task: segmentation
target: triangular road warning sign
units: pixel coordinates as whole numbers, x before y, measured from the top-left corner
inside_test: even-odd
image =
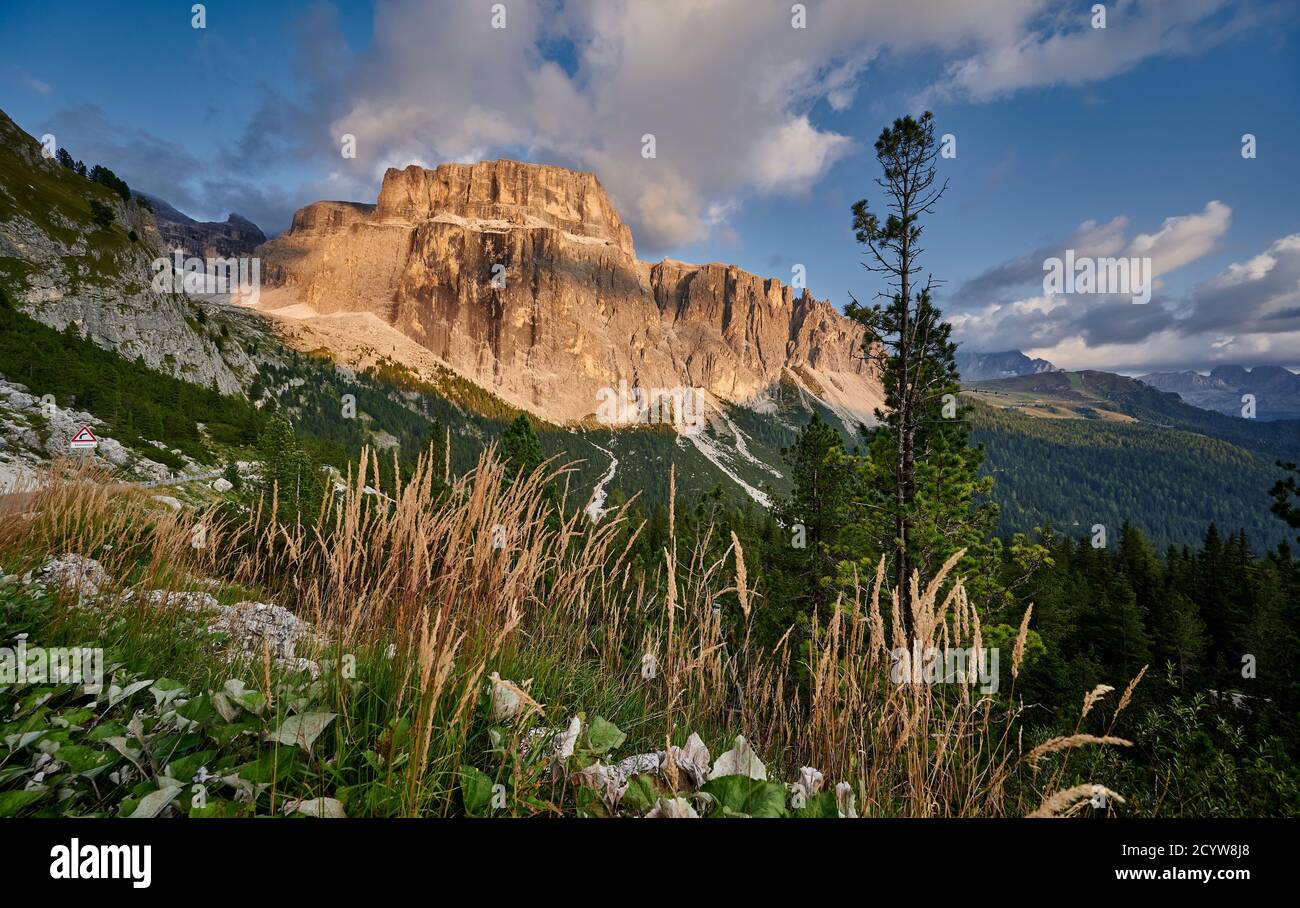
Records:
[[[70,442],[70,447],[74,449],[96,448],[98,444],[98,440],[92,431],[89,426],[83,426],[73,437]]]

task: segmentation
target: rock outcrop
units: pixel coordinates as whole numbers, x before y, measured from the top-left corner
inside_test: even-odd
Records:
[[[256,224],[235,213],[230,213],[225,222],[200,222],[182,213],[163,199],[143,193],[136,193],[137,198],[143,198],[151,207],[158,232],[167,249],[181,249],[186,256],[213,258],[251,256],[256,247],[266,241],[266,236]]]
[[[260,336],[262,329],[243,314],[154,288],[155,261],[167,253],[151,212],[43,156],[40,144],[0,111],[0,286],[22,311],[59,331],[70,327],[99,345],[167,374],[232,393],[244,389],[256,374],[254,359],[246,351],[246,340]],[[206,327],[197,323],[196,308],[205,308],[213,317]],[[106,224],[96,221],[96,209],[112,217]],[[219,334],[218,318],[231,336],[227,342]]]
[[[92,460],[108,469],[118,469],[151,480],[162,480],[172,475],[168,468],[132,451],[104,433],[102,422],[89,413],[62,407],[36,397],[23,385],[8,381],[0,374],[0,494],[30,487],[41,482],[41,465],[57,457],[71,456],[70,441],[83,427],[91,426],[97,435],[99,443],[96,449],[76,455]]]
[[[881,400],[879,380],[862,356],[863,330],[826,302],[729,265],[638,261],[629,228],[623,224],[595,175],[555,167],[503,160],[387,171],[375,206],[326,200],[299,210],[289,231],[259,248],[265,285],[259,307],[304,321],[361,315],[379,319],[465,377],[517,405],[558,423],[582,420],[596,414],[600,389],[697,387],[728,402],[757,404],[783,381],[796,384],[852,418],[868,421]],[[352,364],[367,365],[358,349]]]

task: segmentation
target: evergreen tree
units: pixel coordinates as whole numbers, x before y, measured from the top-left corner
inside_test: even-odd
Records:
[[[539,467],[545,459],[544,453],[534,427],[526,414],[521,413],[504,430],[501,443],[501,453],[505,460],[513,466],[514,476],[529,475]]]
[[[323,480],[314,462],[302,447],[288,422],[278,417],[270,420],[258,439],[256,447],[261,464],[260,490],[267,495],[275,493],[281,522],[290,522],[300,519],[313,520],[319,510],[324,495]]]
[[[1197,674],[1202,663],[1207,645],[1204,622],[1200,618],[1196,605],[1190,598],[1178,591],[1168,593],[1160,599],[1152,619],[1154,626],[1154,646],[1156,658],[1162,663],[1172,664],[1182,686],[1186,687],[1189,678]]]
[[[1290,528],[1300,531],[1300,478],[1300,466],[1293,462],[1278,461],[1276,465],[1287,471],[1290,475],[1278,480],[1268,492],[1273,500],[1270,510]],[[1300,541],[1299,534],[1296,541]]]
[[[933,116],[927,111],[919,120],[906,116],[884,130],[874,146],[884,176],[875,181],[884,194],[885,221],[862,200],[853,205],[855,237],[867,250],[865,269],[885,276],[887,290],[877,294],[887,302],[866,306],[853,297],[845,312],[866,327],[865,356],[881,370],[886,408],[876,414],[882,425],[870,434],[867,485],[875,493],[869,507],[890,562],[891,580],[899,593],[904,631],[910,636],[910,579],[914,569],[932,576],[939,563],[959,547],[979,544],[994,521],[991,507],[976,504],[991,488],[991,480],[976,477],[983,450],[968,447],[969,424],[957,405],[960,386],[950,328],[931,299],[933,278],[918,286],[921,216],[932,213],[947,186],[938,186]]]
[[[815,414],[802,429],[795,444],[783,452],[793,490],[788,498],[775,498],[774,513],[784,532],[776,538],[772,560],[781,570],[787,585],[781,602],[775,603],[772,610],[782,612],[778,621],[786,626],[796,617],[807,618],[833,601],[835,578],[846,532],[854,520],[854,506],[860,495],[856,487],[858,473],[838,431]]]
[[[223,472],[223,476],[231,485],[235,491],[241,490],[243,486],[243,481],[236,462],[234,459],[230,459],[227,464]]]

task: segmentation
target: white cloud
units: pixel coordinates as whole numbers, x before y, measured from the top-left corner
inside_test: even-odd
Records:
[[[370,37],[362,50],[349,50],[335,5],[319,2],[298,20],[294,91],[269,92],[238,141],[188,170],[194,206],[211,207],[215,199],[199,198],[198,185],[238,184],[257,218],[274,230],[322,179],[296,187],[247,185],[249,173],[282,173],[315,163],[335,195],[372,201],[383,167],[506,156],[527,158],[596,171],[645,252],[659,251],[729,229],[724,215],[758,194],[805,194],[844,156],[870,150],[817,118],[824,111],[845,112],[868,97],[896,109],[900,101],[871,93],[872,68],[881,58],[896,63],[953,61],[934,91],[981,101],[1028,87],[1099,80],[1156,55],[1195,49],[1260,19],[1251,0],[1228,12],[1222,0],[1118,0],[1109,4],[1110,20],[1104,33],[1084,32],[1087,4],[1062,11],[1056,0],[966,0],[938,3],[909,0],[819,0],[807,4],[807,28],[794,29],[788,0],[540,0],[507,3],[507,28],[492,29],[491,3],[377,0]],[[133,165],[129,145],[115,161],[147,177],[154,172],[142,151]],[[357,159],[340,161],[339,140],[347,132],[357,137]],[[657,158],[641,157],[641,136],[655,135]],[[1100,231],[1125,229],[1122,224],[1092,226]]]
[[[814,106],[823,101],[834,111],[848,110],[860,97],[870,64],[882,54],[967,54],[952,72],[949,87],[979,97],[1058,80],[1053,54],[1064,52],[1069,78],[1100,78],[1115,70],[1116,60],[1134,61],[1185,43],[1184,33],[1215,11],[1219,1],[1115,3],[1109,38],[1128,49],[1123,53],[1076,44],[1059,19],[1047,16],[1048,0],[967,0],[938,7],[913,0],[828,0],[808,4],[807,29],[794,29],[786,0],[553,0],[508,4],[508,28],[492,30],[488,5],[387,0],[378,8],[370,47],[338,67],[348,78],[322,73],[321,103],[330,107],[331,133],[352,132],[359,138],[358,184],[371,180],[364,165],[406,154],[426,160],[459,160],[484,150],[490,155],[527,153],[543,160],[596,171],[645,247],[663,247],[697,240],[725,224],[708,221],[716,202],[758,194],[803,194],[854,146],[852,140],[809,119]],[[562,45],[573,60],[568,72],[541,50]],[[657,158],[641,158],[641,137],[648,132],[656,137]],[[1131,11],[1142,28],[1137,36],[1127,35],[1124,16]]]
[[[1245,260],[1228,264],[1221,273],[1200,283],[1179,299],[1155,299],[1147,305],[1133,305],[1128,300],[1105,296],[1032,297],[983,305],[951,316],[955,335],[978,350],[1015,349],[1049,360],[1063,368],[1094,368],[1121,371],[1208,367],[1223,363],[1300,365],[1300,233],[1274,240],[1264,251]],[[1227,226],[1230,209],[1212,201],[1201,214],[1168,219],[1156,234],[1137,236],[1129,246],[1146,246],[1168,271],[1208,253]]]
[[[1141,257],[1151,257],[1154,275],[1165,274],[1204,256],[1215,248],[1226,233],[1231,220],[1232,208],[1221,202],[1211,200],[1201,213],[1167,218],[1159,230],[1152,234],[1140,234],[1135,236],[1126,255]]]
[[[806,192],[817,178],[837,159],[847,152],[853,143],[848,137],[816,130],[805,115],[789,120],[758,141],[749,162],[749,179],[758,189],[766,191]]]
[[[1022,89],[1055,84],[1080,85],[1124,73],[1150,57],[1187,53],[1200,50],[1261,21],[1252,3],[1234,5],[1228,0],[1120,0],[1106,3],[1106,28],[1094,28],[1091,3],[1068,4],[1056,9],[1055,15],[1046,15],[1047,5],[1040,10],[1044,15],[1003,18],[1004,29],[970,55],[947,66],[947,78],[928,94],[956,94],[979,102],[994,99]]]

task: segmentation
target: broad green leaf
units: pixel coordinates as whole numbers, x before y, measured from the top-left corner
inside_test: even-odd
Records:
[[[150,689],[155,698],[155,705],[161,707],[169,704],[184,693],[184,689],[180,682],[166,678],[161,678],[154,682]]]
[[[181,781],[187,781],[193,778],[201,767],[208,765],[216,755],[216,750],[203,750],[172,761],[167,767],[168,775]]]
[[[161,764],[172,761],[204,744],[206,739],[201,735],[195,734],[179,734],[166,736],[155,740],[151,743],[150,751],[156,761]]]
[[[659,798],[665,794],[671,797],[672,793],[668,791],[666,785],[661,788],[652,776],[641,774],[635,774],[629,779],[627,787],[622,798],[622,805],[639,816],[643,816],[652,809]]]
[[[597,716],[591,723],[587,731],[588,747],[593,753],[604,754],[616,748],[626,740],[626,735],[612,723],[601,717]]]
[[[574,804],[578,815],[583,817],[608,818],[610,814],[609,808],[604,802],[599,793],[594,789],[584,785],[573,789]]]
[[[306,750],[310,750],[314,742],[336,716],[336,713],[316,712],[287,717],[276,731],[268,734],[267,739],[291,746],[299,746]]]
[[[82,728],[94,715],[94,710],[90,707],[83,707],[72,709],[66,709],[60,712],[56,721],[60,721],[64,723],[64,727],[71,727]]]
[[[0,792],[0,817],[10,817],[14,816],[25,807],[38,801],[46,794],[46,790],[24,790]]]
[[[132,682],[124,688],[119,688],[115,685],[110,686],[108,706],[111,708],[119,703],[127,700],[139,691],[149,687],[154,683],[152,679]]]
[[[208,694],[204,693],[192,698],[177,709],[177,715],[189,721],[201,723],[211,716],[213,712],[212,700]]]
[[[74,773],[85,774],[90,774],[109,765],[117,760],[118,755],[84,745],[68,745],[60,748],[57,754],[57,759],[67,764]]]
[[[266,699],[263,694],[255,690],[247,689],[242,681],[238,679],[230,679],[225,682],[224,693],[234,702],[253,714],[260,714],[266,703]]]
[[[256,760],[241,765],[235,768],[235,774],[246,782],[257,784],[268,784],[274,781],[283,782],[292,777],[299,765],[300,752],[296,750],[267,748]]]
[[[714,815],[738,817],[780,817],[788,815],[786,804],[786,786],[782,783],[754,779],[741,775],[729,775],[708,781],[701,789],[716,799]]]
[[[209,798],[205,807],[197,808],[191,805],[188,811],[189,818],[223,818],[236,816],[246,809],[251,810],[251,805],[242,805],[233,801],[222,799]]]
[[[254,719],[241,722],[234,722],[227,724],[218,724],[209,729],[208,733],[215,742],[223,746],[228,746],[242,735],[257,733],[261,728],[260,722]]]
[[[147,819],[157,817],[177,796],[183,789],[178,786],[168,786],[152,792],[142,798],[128,818],[142,818]]]
[[[115,737],[124,737],[126,730],[123,724],[114,720],[110,720],[97,725],[86,734],[86,739],[92,741],[105,741],[110,738]]]
[[[104,740],[120,754],[128,759],[143,773],[144,771],[139,761],[141,750],[131,748],[124,737],[111,737]]]
[[[794,816],[802,818],[838,818],[839,814],[834,791],[825,791],[807,799],[803,807],[794,811]]]
[[[485,816],[490,811],[494,783],[491,777],[471,766],[462,763],[458,774],[463,801],[467,813],[471,816]]]
[[[239,715],[241,707],[223,692],[219,691],[211,694],[211,704],[217,711],[223,720],[228,723],[234,722]]]

